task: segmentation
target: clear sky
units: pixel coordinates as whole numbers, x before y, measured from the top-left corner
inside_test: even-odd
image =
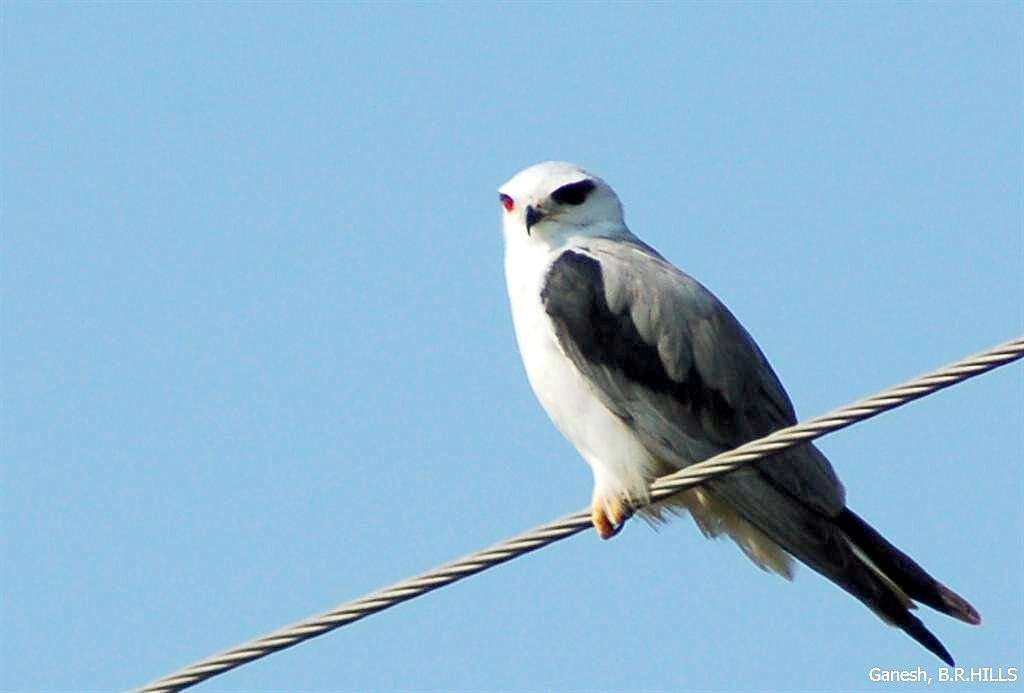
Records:
[[[498,186],[519,169],[544,159],[575,160],[606,179],[622,196],[630,228],[720,296],[759,341],[803,416],[811,416],[1024,332],[1022,209],[1022,7],[1020,3],[599,5],[595,4],[81,4],[4,2],[2,12],[2,519],[0,689],[29,690],[122,689],[588,504],[589,469],[550,424],[529,390],[514,343],[504,288]],[[891,690],[868,679],[871,667],[938,670],[939,660],[807,568],[791,584],[757,570],[731,543],[706,541],[686,517],[656,532],[637,522],[606,544],[590,532],[212,680],[206,690],[470,691]],[[973,628],[923,608],[921,616],[964,667],[1024,667],[1022,368],[1018,363],[827,438],[821,444],[847,485],[850,506],[981,610],[985,623]]]

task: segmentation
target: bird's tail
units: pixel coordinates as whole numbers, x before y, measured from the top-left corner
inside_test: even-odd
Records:
[[[943,645],[921,622],[909,612],[914,600],[967,623],[977,625],[982,621],[977,610],[962,597],[935,579],[908,556],[889,542],[855,513],[847,508],[842,511],[833,521],[857,556],[889,589],[875,593],[868,604],[884,619],[899,627],[925,647],[952,666],[954,661]]]

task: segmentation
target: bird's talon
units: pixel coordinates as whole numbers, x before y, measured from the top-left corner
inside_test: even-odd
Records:
[[[607,504],[611,507],[606,508],[606,504],[599,500],[595,500],[592,506],[592,523],[601,539],[608,540],[620,532],[626,520],[631,516],[632,512],[620,500]]]

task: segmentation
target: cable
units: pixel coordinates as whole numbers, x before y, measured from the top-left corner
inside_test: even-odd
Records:
[[[146,693],[181,690],[242,665],[366,617],[575,534],[591,526],[590,512],[587,508],[390,586],[217,654],[152,682],[138,690]],[[1024,340],[1022,336],[869,397],[771,434],[657,480],[651,486],[651,502],[656,501],[753,461],[846,427],[1024,357]]]

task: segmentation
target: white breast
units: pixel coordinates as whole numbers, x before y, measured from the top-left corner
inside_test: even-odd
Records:
[[[545,243],[506,243],[506,278],[518,346],[533,390],[557,428],[576,447],[593,470],[596,497],[616,496],[637,499],[644,498],[651,476],[650,471],[655,465],[646,450],[622,421],[612,414],[595,394],[593,387],[561,350],[552,323],[543,306],[541,296],[545,277],[552,263],[565,248],[550,249]]]

